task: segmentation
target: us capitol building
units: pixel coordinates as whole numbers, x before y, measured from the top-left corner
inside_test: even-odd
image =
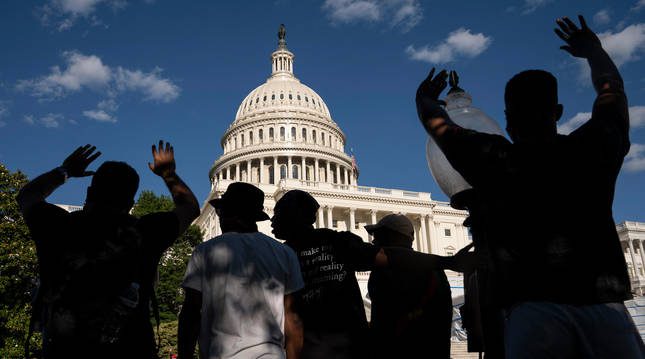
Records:
[[[359,174],[355,159],[345,152],[346,137],[323,100],[314,90],[302,83],[294,74],[294,55],[286,46],[284,26],[280,26],[278,47],[271,55],[271,73],[267,80],[249,93],[239,105],[235,118],[221,138],[223,153],[213,164],[209,172],[211,191],[194,223],[202,229],[205,240],[221,234],[218,217],[208,201],[223,194],[230,183],[238,181],[248,182],[262,189],[265,195],[264,210],[271,216],[276,202],[286,191],[297,189],[310,192],[320,204],[315,227],[353,232],[367,241],[371,240],[363,225],[373,224],[388,214],[397,213],[406,215],[414,224],[415,232],[414,248],[418,251],[442,255],[452,255],[471,241],[468,230],[462,224],[468,212],[454,209],[446,202],[433,200],[430,193],[362,186],[358,184]],[[642,295],[645,290],[645,223],[623,221],[617,228],[624,250],[635,294]],[[456,273],[448,273],[454,296],[462,295],[461,277]],[[270,220],[257,223],[261,232],[271,236]],[[358,273],[359,282],[365,294],[368,273]]]

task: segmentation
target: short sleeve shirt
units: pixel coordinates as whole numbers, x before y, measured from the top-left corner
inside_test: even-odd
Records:
[[[249,233],[228,232],[203,243],[194,250],[188,265],[182,286],[201,292],[202,300],[202,310],[199,343],[202,358],[246,358],[255,357],[284,358],[284,296],[299,290],[304,285],[297,258],[293,250],[272,238],[259,232]]]

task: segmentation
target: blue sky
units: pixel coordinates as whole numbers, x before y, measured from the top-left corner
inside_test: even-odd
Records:
[[[93,143],[104,153],[101,159],[127,160],[141,174],[141,188],[164,193],[163,183],[149,171],[150,145],[160,138],[174,143],[179,173],[203,202],[209,192],[208,169],[221,152],[219,138],[233,120],[241,99],[270,75],[269,54],[275,49],[278,24],[286,24],[288,48],[295,53],[295,75],[323,96],[335,120],[347,135],[347,149],[353,148],[362,173],[358,184],[430,192],[435,199],[446,200],[429,173],[424,154],[426,136],[417,120],[414,102],[415,89],[432,65],[460,71],[462,87],[472,94],[475,105],[503,124],[503,85],[514,74],[527,68],[541,68],[553,72],[559,80],[560,101],[566,106],[560,130],[569,131],[588,118],[594,96],[584,65],[559,49],[561,42],[553,32],[555,17],[583,14],[618,63],[626,83],[632,117],[632,149],[619,178],[614,205],[615,219],[645,221],[645,96],[645,0],[615,1],[574,1],[524,0],[488,1],[346,0],[207,1],[135,0],[0,1],[0,161],[13,170],[21,169],[31,178],[58,165],[78,144]],[[55,203],[82,204],[88,179],[72,179],[49,198]]]

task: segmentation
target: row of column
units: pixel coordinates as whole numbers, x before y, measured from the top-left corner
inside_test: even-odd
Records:
[[[347,166],[336,162],[327,161],[299,156],[286,156],[286,162],[280,162],[279,158],[284,156],[274,156],[265,158],[236,162],[222,168],[217,172],[216,176],[219,181],[226,179],[229,180],[242,181],[254,183],[268,183],[275,184],[277,179],[296,179],[319,182],[323,182],[350,185],[356,185],[353,170]],[[286,166],[286,173],[282,174],[280,170],[282,165]],[[265,167],[272,167],[272,172],[265,171]],[[253,169],[257,169],[257,176],[254,176]],[[296,165],[297,170],[294,175],[294,165]],[[242,175],[244,170],[245,176]],[[310,169],[313,171],[306,171]]]
[[[308,126],[282,125],[269,125],[249,130],[245,130],[229,135],[224,145],[224,149],[225,153],[251,145],[256,144],[276,142],[300,142],[323,145],[343,152],[343,145],[341,139],[330,131],[329,133],[319,128],[313,128]]]
[[[414,248],[418,251],[429,253],[431,249],[438,248],[439,243],[436,241],[439,236],[437,232],[438,225],[430,215],[424,214],[412,215],[411,220],[413,224],[415,232],[414,234],[415,240],[413,243]],[[318,228],[325,228],[334,229],[333,220],[334,206],[326,205],[319,208],[318,215],[318,219],[316,224]],[[347,230],[353,233],[357,232],[356,223],[356,208],[341,208],[347,213],[347,217],[344,219],[348,226]],[[372,209],[370,212],[370,224],[376,224],[378,221],[378,215],[380,211]],[[386,215],[399,212],[391,212],[381,211],[383,214],[381,218]],[[461,234],[465,233],[458,233],[457,235]]]
[[[645,253],[642,240],[635,240],[629,238],[626,240],[627,244],[626,249],[627,253],[630,257],[632,265],[631,270],[633,278],[637,278],[639,276],[637,264],[636,259],[636,252],[633,243],[635,241],[638,243],[638,249],[640,256],[642,266],[645,266]]]

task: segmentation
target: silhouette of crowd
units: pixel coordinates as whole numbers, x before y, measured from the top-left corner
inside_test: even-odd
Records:
[[[452,315],[451,291],[444,270],[464,272],[467,279],[467,306],[462,311],[472,348],[491,358],[644,358],[645,347],[623,303],[632,297],[629,278],[611,212],[616,178],[629,148],[627,100],[619,72],[581,15],[579,26],[567,18],[558,19],[556,33],[565,43],[561,49],[588,62],[596,95],[590,120],[569,135],[557,135],[556,123],[562,114],[555,77],[544,70],[528,70],[515,75],[506,85],[504,98],[508,139],[463,128],[452,121],[439,97],[446,86],[447,71],[431,72],[416,91],[418,118],[454,167],[472,187],[466,197],[474,243],[449,258],[413,251],[414,227],[406,215],[392,214],[365,228],[374,238],[369,244],[353,233],[313,227],[320,204],[304,190],[289,190],[278,199],[271,218],[264,211],[264,191],[246,182],[231,183],[221,197],[211,200],[223,233],[196,246],[190,259],[181,285],[185,294],[177,334],[179,359],[192,358],[198,343],[200,358],[449,358]],[[162,141],[152,147],[150,170],[164,181],[175,205],[172,211],[153,213],[137,218],[129,215],[140,180],[135,170],[124,162],[106,161],[94,173],[87,168],[102,154],[89,144],[78,148],[58,167],[35,178],[20,191],[17,200],[36,245],[41,282],[34,302],[31,328],[42,331],[43,358],[158,358],[150,310],[155,301],[154,282],[159,261],[165,252],[201,212],[196,197],[177,174],[173,146]],[[92,176],[83,209],[72,214],[45,201],[48,196],[70,178]],[[368,321],[356,275],[357,271],[371,271],[367,289],[373,308]],[[270,219],[275,239],[258,231],[257,222]],[[567,206],[551,208],[549,198],[566,200]]]

